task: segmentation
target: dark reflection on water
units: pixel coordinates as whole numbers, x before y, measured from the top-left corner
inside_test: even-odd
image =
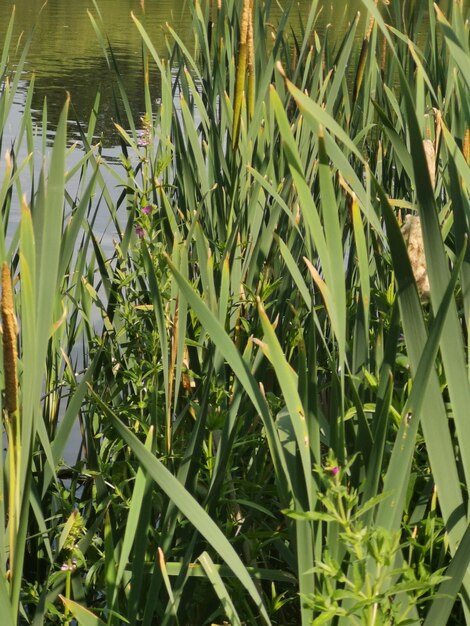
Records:
[[[113,123],[116,119],[113,91],[119,96],[115,78],[109,68],[92,24],[89,13],[98,22],[102,19],[106,35],[112,46],[131,106],[136,125],[144,108],[142,68],[142,43],[140,35],[131,17],[131,11],[142,21],[159,55],[168,59],[171,40],[166,24],[171,25],[190,51],[194,51],[194,38],[191,9],[194,0],[145,0],[145,16],[142,12],[141,0],[97,0],[96,4],[91,0],[50,0],[43,6],[44,0],[0,0],[0,49],[14,4],[16,8],[14,42],[23,31],[25,37],[34,29],[26,70],[27,76],[35,75],[35,89],[32,105],[39,126],[46,96],[49,123],[52,134],[67,92],[71,95],[71,116],[79,120],[85,129],[98,91],[102,92],[96,135],[103,136],[103,145],[109,147],[117,144],[117,136]],[[329,45],[339,42],[359,10],[366,15],[361,0],[342,2],[338,0],[324,0],[316,26],[321,37],[328,28]],[[270,25],[266,25],[266,36],[270,36],[271,28],[276,25],[283,7],[291,6],[289,28],[300,37],[300,22],[306,19],[312,0],[279,0],[281,4],[271,1]],[[158,98],[159,80],[155,73],[151,81],[154,101]],[[402,2],[404,17],[418,0],[409,0],[409,5]],[[366,25],[363,19],[357,30],[358,41],[362,38]],[[399,0],[393,0],[387,10],[398,10],[400,6]],[[20,99],[15,114],[19,121],[23,104]],[[443,10],[449,1],[441,0],[439,4]],[[421,28],[424,37],[426,32],[426,23]],[[354,54],[358,54],[361,45],[357,45]],[[14,126],[11,130],[13,137],[15,133]],[[22,93],[24,99],[26,86]],[[470,0],[464,0],[466,6]]]
[[[86,127],[98,89],[102,93],[97,130],[106,145],[113,145],[118,140],[113,125],[116,115],[113,97],[113,84],[117,94],[116,84],[99,43],[88,12],[99,22],[99,15],[93,0],[49,0],[41,10],[44,0],[0,0],[0,43],[3,39],[13,7],[16,4],[15,41],[22,30],[26,36],[35,28],[27,65],[28,74],[35,73],[35,90],[32,104],[36,119],[40,122],[45,97],[47,97],[48,116],[51,128],[55,126],[67,92],[71,95],[71,113]],[[194,0],[146,0],[143,16],[140,0],[99,0],[97,4],[117,61],[130,102],[136,124],[144,108],[142,69],[142,45],[140,35],[131,17],[131,10],[143,22],[159,55],[168,58],[168,43],[171,39],[165,25],[170,24],[191,51],[194,45],[190,5]],[[360,4],[360,0],[347,3],[327,2],[319,23],[322,30],[328,22],[334,24],[335,37],[344,32]],[[311,5],[310,0],[302,0],[293,6],[291,21],[292,29],[297,30],[301,16],[306,16]],[[279,6],[273,3],[272,20],[275,24],[281,13]],[[154,99],[158,97],[158,81],[156,75],[152,81]]]
[[[40,122],[45,97],[47,98],[48,116],[51,127],[55,127],[61,110],[65,101],[67,92],[70,94],[71,102],[69,117],[73,121],[79,121],[86,130],[88,120],[93,109],[98,91],[100,96],[96,135],[103,135],[103,145],[108,146],[116,143],[118,135],[114,128],[113,121],[122,121],[116,117],[115,97],[119,103],[119,111],[123,111],[119,89],[113,73],[109,70],[105,58],[98,56],[85,65],[71,67],[65,65],[60,75],[53,75],[45,77],[37,76],[32,100],[33,116]],[[134,121],[138,123],[138,115],[145,109],[142,72],[140,65],[130,62],[128,57],[116,51],[117,60],[125,89],[134,113]],[[151,90],[154,101],[159,97],[158,82],[155,74]],[[78,136],[78,129],[74,132],[72,127],[73,134]]]
[[[71,111],[85,126],[92,110],[97,91],[101,90],[101,102],[97,129],[99,134],[103,134],[108,145],[117,141],[112,121],[116,118],[113,95],[113,86],[116,82],[106,60],[87,11],[99,22],[99,15],[92,0],[70,2],[65,0],[49,0],[42,10],[43,0],[17,0],[13,3],[0,0],[0,42],[3,42],[13,5],[16,4],[14,42],[23,30],[24,38],[34,29],[26,70],[27,75],[35,74],[35,88],[32,105],[36,119],[40,121],[46,96],[48,116],[52,129],[55,125],[66,96],[66,91],[70,93],[72,106]],[[177,3],[159,0],[147,0],[145,17],[138,0],[99,0],[98,5],[103,21],[106,35],[109,39],[136,119],[144,108],[143,93],[141,38],[131,16],[131,10],[142,20],[160,56],[168,56],[164,31],[167,22],[175,28],[183,39],[188,41],[191,36],[191,14],[184,2]],[[158,96],[154,89],[153,97]]]

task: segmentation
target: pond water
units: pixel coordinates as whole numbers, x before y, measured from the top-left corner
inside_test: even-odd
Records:
[[[0,41],[2,43],[14,5],[16,6],[15,27],[15,40],[22,31],[26,37],[34,28],[33,37],[27,64],[27,75],[35,74],[35,89],[32,106],[39,121],[45,97],[47,97],[48,116],[52,123],[51,137],[54,124],[63,105],[66,91],[70,93],[72,105],[71,115],[86,123],[92,109],[97,90],[102,92],[99,123],[99,130],[104,133],[104,144],[111,148],[116,138],[112,124],[114,109],[111,94],[112,79],[88,12],[98,20],[98,6],[121,73],[125,79],[126,89],[137,121],[144,107],[142,84],[141,39],[131,16],[131,11],[142,20],[159,54],[167,58],[169,35],[164,25],[170,24],[191,50],[193,40],[190,0],[145,0],[145,16],[142,16],[141,0],[99,0],[96,4],[91,0],[48,0],[44,6],[44,0],[0,0]],[[319,30],[326,28],[327,24],[334,24],[334,37],[341,36],[362,4],[360,0],[349,2],[326,2],[319,21]],[[299,15],[306,16],[311,4],[310,0],[299,0],[291,12],[292,28],[298,29]],[[274,2],[271,14],[274,24],[280,15],[280,6]],[[16,109],[19,115],[27,84],[25,80]],[[14,119],[9,131],[14,134]],[[290,2],[285,1],[280,3],[289,6]]]
[[[14,5],[16,13],[14,42],[22,32],[24,38],[34,30],[25,77],[7,133],[14,137],[25,96],[28,77],[35,73],[35,88],[32,107],[39,122],[45,97],[51,126],[49,139],[53,138],[54,126],[64,102],[66,91],[71,95],[71,115],[86,125],[98,88],[102,94],[98,127],[103,136],[103,144],[112,150],[116,140],[113,124],[114,106],[111,94],[112,76],[92,25],[89,13],[97,19],[100,12],[121,73],[125,80],[126,89],[136,122],[144,108],[142,82],[141,38],[131,16],[131,11],[142,20],[159,54],[168,58],[168,43],[171,39],[165,24],[170,24],[189,48],[193,46],[191,7],[193,0],[68,0],[0,0],[0,49]],[[332,39],[340,39],[359,10],[365,13],[361,0],[351,0],[344,2],[337,0],[325,0],[319,4],[322,8],[317,24],[319,35],[330,25]],[[291,6],[290,23],[293,31],[299,31],[300,19],[306,17],[311,6],[311,0],[271,0],[270,21],[275,24],[284,8]],[[362,37],[363,29],[358,27],[358,38]],[[419,1],[425,0],[407,0],[412,4]],[[447,4],[447,0],[441,0],[440,5]],[[142,4],[145,8],[145,16],[142,11]]]

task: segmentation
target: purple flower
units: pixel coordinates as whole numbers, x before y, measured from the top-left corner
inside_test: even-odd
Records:
[[[336,465],[335,467],[332,467],[331,470],[332,475],[335,476],[339,473],[339,469]]]
[[[149,204],[142,208],[142,213],[148,215],[152,212],[153,208],[152,205]]]
[[[136,226],[135,228],[135,232],[136,234],[139,238],[143,238],[145,234],[145,230],[140,226]]]

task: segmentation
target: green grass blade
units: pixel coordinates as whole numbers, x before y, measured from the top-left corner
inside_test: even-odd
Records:
[[[298,384],[297,377],[291,366],[287,362],[272,325],[269,321],[262,303],[258,300],[258,309],[264,334],[262,340],[254,340],[274,367],[282,392],[283,398],[286,403],[295,436],[303,470],[304,485],[294,486],[296,497],[300,505],[306,507],[306,510],[313,510],[314,506],[313,496],[312,463],[310,456],[310,449],[309,434],[304,409],[298,393]]]
[[[116,574],[113,596],[113,606],[116,599],[119,588],[125,569],[126,569],[133,544],[139,539],[136,533],[138,525],[139,517],[144,497],[148,491],[149,481],[142,469],[139,467],[136,478],[128,513],[124,537],[120,549],[120,556]],[[151,427],[147,436],[145,447],[151,451],[153,445],[154,429]]]
[[[422,409],[426,396],[429,379],[434,366],[444,326],[465,253],[464,247],[454,267],[450,281],[434,321],[417,368],[413,381],[411,392],[403,410],[400,428],[395,442],[390,461],[384,481],[384,492],[393,494],[393,507],[390,501],[381,502],[377,517],[377,523],[393,532],[399,528],[411,469],[412,458],[415,450],[415,442]]]
[[[112,419],[114,427],[122,438],[133,451],[140,464],[167,496],[187,518],[195,528],[209,543],[235,574],[254,602],[267,625],[271,624],[270,620],[258,591],[241,560],[226,537],[212,519],[192,496],[158,459],[154,456],[101,400],[97,395],[93,394],[96,401],[104,412]]]
[[[231,626],[242,626],[242,623],[238,615],[234,605],[229,595],[218,570],[216,569],[210,556],[207,552],[203,552],[198,559],[202,566],[211,584],[214,591],[220,600],[224,609],[225,614],[228,619]]]
[[[451,545],[454,550],[465,530],[465,517],[463,501],[449,428],[447,414],[443,401],[437,375],[432,370],[424,399],[421,421],[432,470],[439,494],[439,498],[445,520],[452,520],[452,526],[448,529]],[[383,215],[385,220],[392,258],[399,289],[399,301],[404,331],[412,372],[416,372],[427,340],[421,307],[402,235],[398,226],[393,210],[380,186],[376,187],[381,202]],[[456,519],[456,512],[460,513]]]
[[[90,611],[81,605],[76,602],[61,595],[58,596],[62,601],[65,607],[74,617],[77,621],[80,626],[105,626],[105,623]]]
[[[286,496],[292,492],[286,469],[285,461],[267,404],[253,376],[224,329],[216,317],[170,261],[168,261],[171,270],[175,276],[181,291],[211,337],[217,348],[227,361],[245,390],[262,419],[265,426],[270,450],[275,469],[276,478],[281,486],[281,490]]]
[[[2,620],[4,620],[5,626],[16,626],[16,620],[14,620],[11,610],[10,595],[8,590],[8,586],[3,572],[1,572],[0,581],[0,605],[2,608]]]
[[[441,583],[432,602],[429,610],[426,616],[423,626],[434,626],[438,624],[448,624],[449,620],[457,595],[459,592],[465,575],[470,565],[470,525],[466,531],[455,553],[449,566],[444,573],[449,579]]]

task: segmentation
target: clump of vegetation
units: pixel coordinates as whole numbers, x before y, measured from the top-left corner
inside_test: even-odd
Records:
[[[469,533],[467,520],[470,455],[467,323],[469,305],[467,244],[470,173],[468,153],[470,66],[468,24],[462,3],[452,3],[446,16],[433,3],[383,3],[363,0],[366,21],[355,20],[342,41],[334,45],[314,28],[321,3],[314,2],[298,36],[291,37],[286,14],[273,29],[273,41],[266,36],[271,2],[225,0],[192,4],[197,53],[192,54],[169,27],[170,63],[159,57],[139,18],[131,15],[142,38],[146,110],[139,121],[132,119],[126,93],[97,10],[90,18],[115,76],[118,128],[122,144],[121,166],[106,165],[94,143],[95,111],[82,135],[84,150],[73,171],[66,170],[68,101],[60,118],[53,147],[39,173],[33,160],[17,161],[21,146],[32,147],[33,123],[28,106],[4,167],[0,187],[0,255],[4,269],[3,420],[8,444],[0,465],[0,601],[3,624],[178,624],[369,625],[470,623]],[[0,61],[0,139],[29,46],[13,71],[8,63],[13,17]],[[401,228],[418,215],[427,290],[417,284]],[[97,211],[107,211],[117,238],[112,248],[101,243],[92,229]],[[81,432],[76,462],[66,466],[62,459],[74,432]],[[149,65],[158,68],[161,96],[157,104],[150,96]],[[17,353],[5,325],[6,313],[18,318]],[[10,220],[11,208],[21,201],[21,220],[16,230]],[[104,181],[103,168],[109,169],[122,195]],[[425,18],[429,35],[423,43],[417,35]],[[11,390],[11,358],[17,360],[17,377]],[[72,174],[78,174],[78,189],[70,190]]]

